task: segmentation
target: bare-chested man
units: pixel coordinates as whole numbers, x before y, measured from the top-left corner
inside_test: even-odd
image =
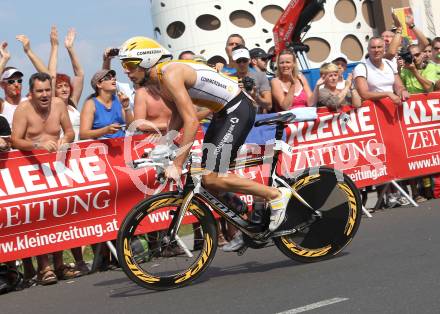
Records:
[[[15,112],[13,120],[12,134],[11,138],[13,147],[17,149],[24,150],[43,149],[51,152],[56,151],[64,144],[72,142],[74,138],[74,134],[67,110],[61,99],[52,97],[51,82],[51,77],[45,73],[36,73],[31,76],[29,83],[30,93],[30,98],[19,104]],[[60,132],[62,130],[64,135],[60,139]]]
[[[51,77],[45,73],[36,73],[31,76],[29,83],[30,95],[29,99],[20,103],[15,111],[11,138],[13,147],[22,150],[44,149],[50,152],[56,151],[65,144],[72,142],[74,138],[74,133],[66,107],[61,99],[52,97],[51,82]],[[43,285],[52,284],[57,282],[57,277],[49,265],[48,255],[37,256],[38,268],[37,281]],[[63,265],[56,265],[62,263],[61,252],[56,252],[54,255],[54,263],[57,270],[62,270]],[[61,129],[64,135],[60,138]]]

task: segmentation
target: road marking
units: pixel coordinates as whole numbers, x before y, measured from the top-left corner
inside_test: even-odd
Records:
[[[322,307],[341,302],[349,300],[348,298],[331,298],[333,299],[329,299],[314,303],[301,307],[292,309],[282,312],[276,313],[279,314],[293,314],[300,313],[308,311]]]

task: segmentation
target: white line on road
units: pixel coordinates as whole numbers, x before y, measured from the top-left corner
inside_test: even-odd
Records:
[[[348,298],[331,298],[333,299],[329,299],[314,303],[301,307],[293,309],[292,309],[282,312],[276,313],[279,314],[293,314],[300,313],[308,311],[322,307],[341,302],[349,300]]]

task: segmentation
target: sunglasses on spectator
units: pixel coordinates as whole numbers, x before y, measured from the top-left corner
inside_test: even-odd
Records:
[[[22,79],[18,79],[14,80],[15,79],[8,79],[10,80],[5,80],[7,83],[11,85],[15,83],[16,82],[20,84],[24,81]]]
[[[123,68],[126,70],[134,70],[138,67],[141,62],[141,60],[123,60],[121,63]]]
[[[101,80],[100,78],[100,82],[107,81],[111,80],[115,78],[115,76],[111,74],[109,74],[105,75]]]
[[[245,58],[241,58],[237,60],[236,61],[237,64],[244,63],[248,62],[250,60]]]

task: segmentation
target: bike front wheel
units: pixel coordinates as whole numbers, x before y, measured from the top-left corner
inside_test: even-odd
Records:
[[[181,287],[188,284],[198,277],[211,262],[215,254],[217,246],[217,230],[215,220],[209,209],[195,200],[191,203],[175,239],[171,240],[168,233],[174,215],[178,213],[183,201],[183,197],[176,193],[169,192],[158,195],[142,201],[133,208],[123,222],[118,232],[117,247],[119,262],[126,275],[133,281],[144,288],[159,290],[166,290]],[[188,219],[192,219],[193,223],[187,223]]]
[[[351,179],[341,172],[331,168],[321,167],[308,169],[289,184],[314,209],[316,213],[294,197],[290,200],[286,213],[286,220],[281,226],[283,230],[298,229],[294,234],[274,238],[275,245],[288,257],[301,262],[317,262],[331,257],[342,251],[351,241],[357,232],[362,217],[362,204],[359,192]]]

